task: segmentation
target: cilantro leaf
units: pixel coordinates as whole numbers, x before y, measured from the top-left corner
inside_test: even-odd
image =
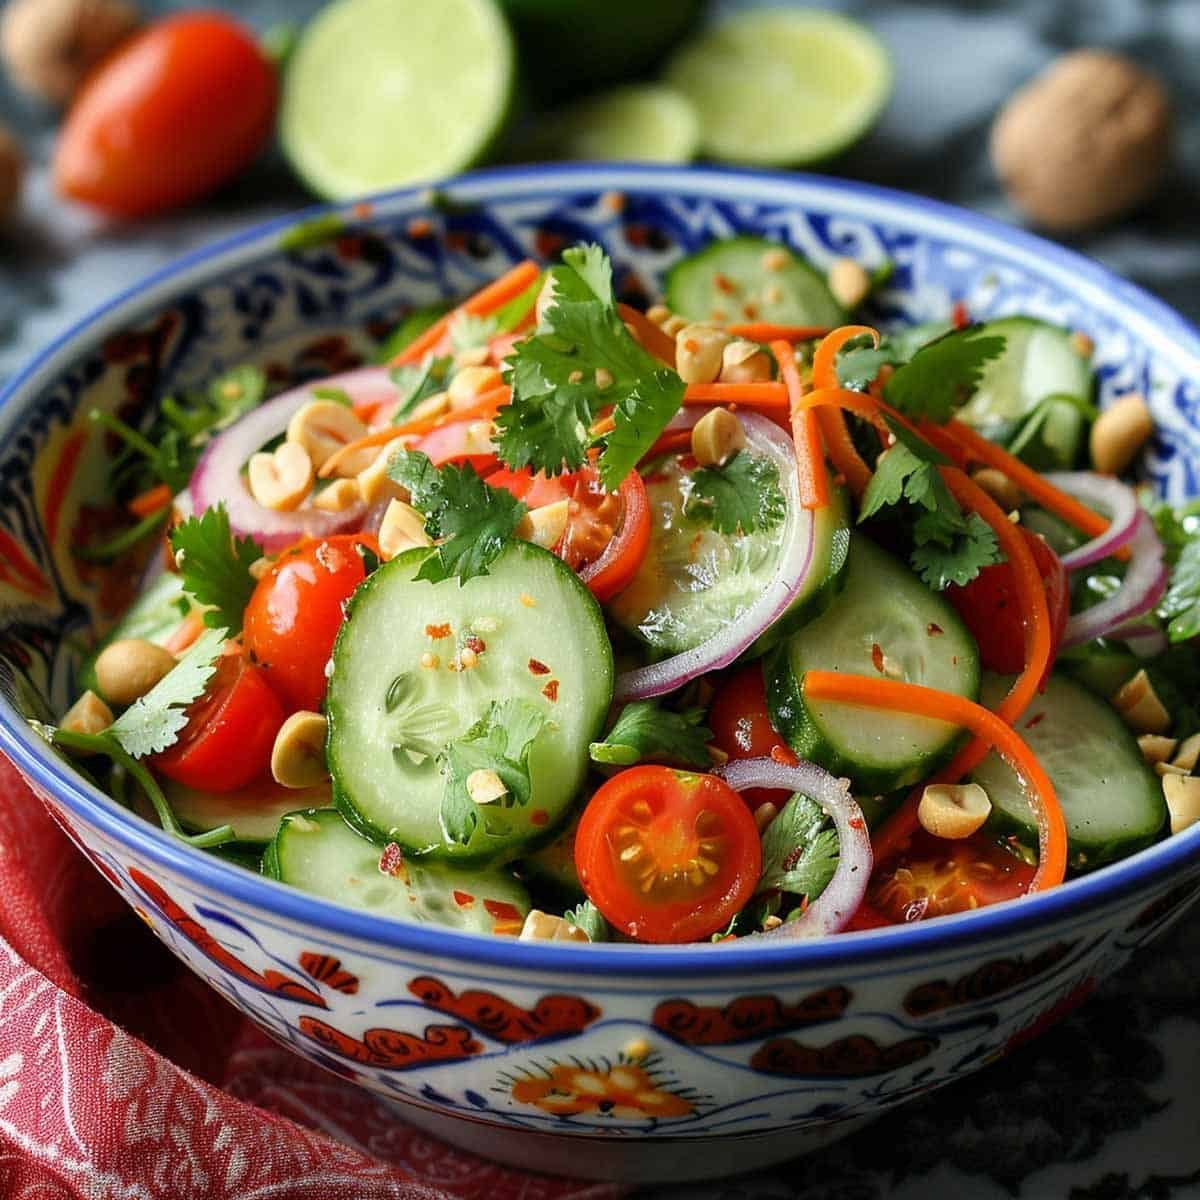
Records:
[[[584,931],[592,942],[603,942],[611,940],[611,929],[604,917],[590,900],[585,900],[575,907],[564,912],[564,920]]]
[[[818,897],[828,885],[837,867],[839,856],[838,833],[820,806],[808,797],[798,793],[792,796],[762,834],[762,871],[756,893],[775,890],[804,897],[810,902]]]
[[[941,526],[936,534],[924,536],[920,520],[917,525],[918,544],[912,552],[911,563],[928,587],[941,591],[951,584],[962,586],[974,579],[983,568],[1002,560],[995,533],[978,514],[970,513],[950,528]]]
[[[478,770],[495,771],[508,793],[495,803],[506,806],[528,804],[531,792],[528,758],[531,747],[546,722],[545,714],[526,701],[511,698],[501,702],[493,701],[486,715],[460,737],[452,740],[443,752],[442,763],[445,785],[440,813],[441,831],[448,842],[463,844],[469,841],[478,825],[481,809],[470,797],[467,782],[472,773]]]
[[[484,347],[500,332],[498,320],[493,316],[480,317],[462,310],[450,321],[447,331],[455,353]]]
[[[404,365],[394,368],[390,376],[400,390],[402,397],[392,419],[392,424],[399,424],[424,400],[440,391],[444,386],[453,361],[452,356],[430,357],[418,364]]]
[[[227,511],[222,503],[194,517],[189,518],[172,530],[169,541],[181,574],[184,589],[199,603],[211,607],[204,614],[204,623],[213,628],[222,628],[235,635],[241,632],[244,612],[257,585],[249,569],[265,552],[252,537],[233,538]]]
[[[512,539],[528,508],[505,489],[488,487],[469,463],[436,468],[423,452],[400,448],[392,455],[388,477],[410,490],[410,503],[425,515],[425,529],[431,538],[441,540],[436,552],[428,557],[416,576],[436,583],[456,575],[461,583],[488,573],[488,567]]]
[[[907,415],[943,423],[951,418],[955,410],[969,399],[980,383],[986,363],[999,357],[1005,351],[1004,337],[983,334],[977,325],[945,334],[922,347],[890,377],[884,389],[885,400]]]
[[[712,732],[702,724],[704,709],[694,708],[679,712],[660,708],[655,701],[645,700],[627,703],[604,740],[590,744],[589,754],[593,762],[628,766],[647,759],[666,762],[681,766],[711,767],[711,759],[707,747],[712,738]]]
[[[786,515],[786,502],[780,485],[778,467],[768,459],[740,451],[723,466],[698,468],[690,477],[690,490],[685,509],[687,517],[705,521],[724,534],[749,533],[770,529],[781,523]]]
[[[202,695],[217,666],[217,661],[226,636],[225,629],[208,629],[201,635],[182,659],[157,685],[130,706],[104,733],[115,738],[125,752],[136,759],[160,752],[172,745],[187,722],[186,708]]]
[[[609,490],[615,490],[682,404],[684,382],[643,348],[621,322],[612,294],[612,264],[599,246],[577,246],[564,252],[562,265],[551,268],[552,300],[536,333],[518,343],[510,360],[513,399],[497,416],[499,457],[512,469],[528,466],[552,475],[581,467],[592,444],[590,427],[600,408],[613,405],[614,430],[605,438],[599,465],[601,480]]]

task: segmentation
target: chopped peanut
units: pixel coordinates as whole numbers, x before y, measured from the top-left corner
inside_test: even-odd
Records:
[[[759,805],[754,811],[753,815],[756,827],[760,835],[768,827],[778,814],[779,810],[773,802],[767,801]]]
[[[328,777],[325,753],[327,726],[326,718],[317,712],[299,711],[290,715],[280,728],[273,744],[270,763],[272,776],[280,786],[291,789],[301,789],[316,786]]]
[[[719,379],[723,383],[749,383],[770,381],[772,374],[771,358],[756,343],[744,340],[734,340],[725,347]]]
[[[746,445],[746,436],[744,427],[736,415],[724,408],[717,407],[710,410],[693,427],[691,438],[691,452],[701,466],[721,465]]]
[[[388,477],[388,471],[396,446],[388,444],[382,447],[371,464],[357,475],[355,481],[359,495],[365,504],[373,505],[385,498],[408,501],[409,497],[408,490]]]
[[[1006,513],[1019,509],[1025,498],[1022,490],[998,469],[987,467],[983,467],[971,473],[971,480],[993,499]]]
[[[648,320],[655,324],[660,326],[672,316],[672,311],[665,305],[661,304],[657,304],[650,307],[645,314]]]
[[[292,417],[287,428],[286,441],[300,446],[306,451],[314,469],[319,470],[332,455],[349,443],[364,437],[367,429],[350,408],[334,400],[314,400],[303,405]],[[352,476],[369,464],[369,459],[364,462],[353,461],[350,468],[340,473]]]
[[[1162,777],[1162,787],[1170,818],[1170,829],[1172,834],[1178,834],[1200,821],[1200,777],[1188,775],[1177,775],[1172,774]]]
[[[1095,342],[1087,333],[1077,330],[1070,333],[1069,342],[1071,349],[1081,357],[1090,360],[1095,350]]]
[[[477,769],[468,775],[466,781],[467,793],[474,804],[483,805],[493,803],[508,794],[508,789],[495,770],[487,769]]]
[[[1154,422],[1144,398],[1136,393],[1127,393],[1119,398],[1096,418],[1091,430],[1090,447],[1093,466],[1098,472],[1119,475],[1130,465],[1138,452],[1154,432]]]
[[[560,917],[533,908],[526,918],[520,934],[520,940],[569,941],[588,943],[590,939],[585,931]]]
[[[96,679],[101,694],[111,704],[121,707],[127,706],[147,693],[164,678],[176,665],[176,659],[170,652],[155,643],[141,639],[121,639],[110,644],[100,653],[95,662]]]
[[[440,391],[430,395],[416,405],[411,411],[410,415],[413,420],[420,420],[441,417],[450,411],[451,407],[450,397],[446,391]]]
[[[432,545],[432,540],[425,531],[424,520],[420,513],[405,501],[392,499],[385,511],[378,536],[382,558],[387,561],[412,548]]]
[[[932,784],[924,788],[918,808],[918,820],[926,831],[939,838],[957,840],[969,837],[983,826],[991,811],[990,799],[982,787],[974,783],[952,785]]]
[[[314,496],[312,505],[321,511],[337,513],[344,512],[360,501],[359,483],[353,479],[341,478],[333,481]]]
[[[471,406],[485,392],[500,386],[504,382],[500,370],[493,366],[466,366],[457,372],[450,381],[447,391],[452,409],[461,409]]]
[[[59,723],[61,729],[71,732],[86,734],[96,734],[106,729],[113,723],[114,715],[106,703],[90,690],[86,690],[65,714]]]
[[[304,448],[297,443],[285,441],[272,452],[259,452],[252,455],[248,463],[247,476],[250,492],[259,504],[274,511],[291,511],[297,508],[308,495],[314,480],[313,464]]]
[[[1156,734],[1143,734],[1136,739],[1144,759],[1149,765],[1153,766],[1167,762],[1175,752],[1178,744],[1176,739]]]
[[[716,380],[721,370],[723,353],[731,338],[723,331],[706,325],[693,323],[685,326],[675,334],[676,346],[676,368],[685,382],[692,384],[710,383]]]
[[[1200,758],[1200,732],[1190,736],[1180,744],[1177,751],[1171,761],[1174,765],[1182,767],[1189,772],[1194,770]]]
[[[554,503],[542,506],[526,513],[517,526],[516,533],[519,537],[549,550],[558,543],[565,531],[568,519],[570,500],[564,499]]]
[[[1111,702],[1129,727],[1139,734],[1165,734],[1171,723],[1170,716],[1158,697],[1145,670],[1141,669],[1112,695]]]
[[[687,319],[677,314],[672,314],[663,321],[660,326],[664,333],[672,337],[676,337],[680,331],[688,325]]]
[[[827,281],[829,288],[837,302],[844,308],[851,311],[857,308],[869,295],[871,288],[871,278],[865,268],[855,260],[843,257],[836,260],[831,264],[827,274]]]
[[[761,261],[762,268],[769,272],[778,272],[783,270],[789,265],[790,259],[789,253],[781,247],[776,247],[764,252]]]
[[[475,367],[487,364],[490,356],[490,350],[487,345],[473,347],[457,352],[454,356],[452,362],[453,371],[458,372],[467,367]]]

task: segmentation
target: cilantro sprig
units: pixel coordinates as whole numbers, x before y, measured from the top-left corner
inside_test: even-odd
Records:
[[[762,871],[755,894],[774,890],[803,897],[810,903],[827,887],[836,869],[839,857],[838,833],[818,803],[798,792],[790,798],[762,834]]]
[[[170,544],[181,576],[183,587],[200,605],[209,606],[202,617],[209,628],[221,628],[236,636],[242,629],[244,613],[257,584],[249,569],[265,552],[252,537],[234,538],[228,515],[223,503],[182,522],[170,533]]]
[[[944,423],[973,395],[982,379],[985,366],[1004,352],[1006,342],[1002,336],[983,334],[980,326],[971,326],[945,334],[924,345],[890,376],[884,388],[884,396],[889,403],[908,416]]]
[[[525,505],[504,488],[490,488],[469,464],[435,467],[429,457],[420,451],[399,449],[392,456],[388,472],[390,478],[410,491],[410,503],[424,515],[426,532],[441,543],[422,565],[416,578],[437,582],[456,576],[462,584],[470,578],[488,574],[488,568],[514,536],[517,527],[527,510]]]
[[[702,520],[723,534],[749,534],[773,528],[781,523],[786,515],[786,501],[780,485],[778,467],[767,458],[752,455],[742,450],[722,466],[701,467],[692,473],[685,511],[689,518]]]
[[[611,263],[600,247],[588,244],[564,251],[563,264],[552,268],[553,296],[536,333],[518,343],[507,363],[511,370],[512,403],[501,409],[497,417],[499,457],[511,468],[531,467],[551,475],[580,468],[593,444],[604,445],[597,465],[603,485],[613,492],[654,442],[681,405],[685,386],[681,378],[642,348],[626,328],[617,311],[613,294]],[[612,405],[614,430],[594,442],[589,429],[601,408]]]
[[[624,707],[613,727],[602,741],[590,743],[589,756],[593,762],[609,765],[630,766],[644,760],[666,762],[674,765],[709,768],[712,762],[707,745],[712,739],[712,732],[703,724],[704,710],[700,707],[677,712],[661,708],[654,700],[632,701]]]

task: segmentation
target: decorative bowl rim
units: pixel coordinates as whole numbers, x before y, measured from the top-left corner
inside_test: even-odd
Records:
[[[229,899],[329,933],[389,948],[519,971],[582,972],[591,975],[650,974],[666,977],[718,977],[749,972],[768,974],[853,965],[1003,938],[1017,912],[1022,933],[1131,893],[1200,858],[1200,825],[1051,891],[931,922],[802,942],[770,940],[674,947],[542,945],[401,922],[346,908],[252,873],[182,843],[148,822],[138,821],[97,788],[69,772],[8,702],[0,697],[0,751],[40,787],[55,795],[77,818],[199,887],[215,888]],[[337,216],[349,225],[368,223],[386,207],[420,206],[435,193],[449,188],[487,204],[490,190],[508,184],[512,193],[620,191],[657,186],[682,194],[742,193],[761,202],[766,191],[797,204],[818,194],[922,217],[945,232],[966,233],[1055,265],[1100,294],[1099,304],[1144,328],[1145,341],[1188,358],[1200,378],[1200,331],[1164,302],[1080,253],[989,217],[935,200],[876,185],[801,173],[720,167],[677,167],[635,163],[568,163],[481,169],[437,183],[388,191],[351,201],[312,206],[262,222],[184,254],[97,305],[39,351],[0,388],[0,447],[18,430],[21,394],[33,395],[76,349],[127,308],[149,307],[175,283],[203,266],[217,266],[210,279],[278,248],[278,235],[314,218]]]

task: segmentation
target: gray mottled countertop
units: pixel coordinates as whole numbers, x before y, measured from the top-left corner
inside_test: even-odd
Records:
[[[1051,1034],[980,1075],[908,1106],[836,1147],[760,1177],[656,1194],[677,1200],[991,1200],[1016,1195],[1034,1200],[1179,1200],[1200,1194],[1200,932],[1195,909],[1174,932]],[[1161,74],[1171,86],[1179,114],[1175,168],[1169,183],[1151,204],[1122,224],[1071,243],[1160,295],[1192,319],[1200,321],[1200,0],[985,0],[967,4],[826,1],[868,21],[891,47],[896,65],[896,94],[878,130],[837,169],[850,176],[928,194],[1012,221],[988,166],[985,146],[991,117],[1005,96],[1057,53],[1082,44],[1121,48]],[[0,80],[0,113],[25,135],[35,166],[16,225],[0,237],[0,377],[113,291],[194,246],[309,201],[278,162],[270,159],[202,209],[134,227],[110,227],[54,201],[43,167],[53,136],[49,119],[7,91]],[[318,7],[316,0],[251,0],[223,5],[263,29],[281,20],[299,20]],[[746,0],[723,0],[717,12],[746,7]]]

